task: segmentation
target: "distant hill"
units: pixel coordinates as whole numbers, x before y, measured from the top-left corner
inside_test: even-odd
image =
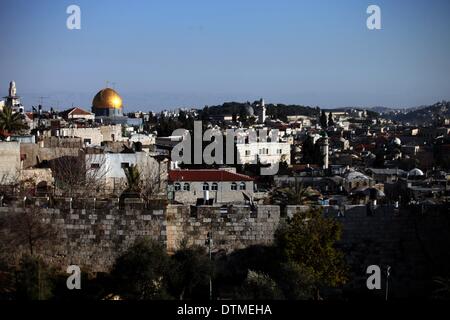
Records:
[[[435,123],[440,119],[445,118],[450,118],[450,101],[443,101],[434,104],[430,106],[424,106],[401,110],[403,111],[394,111],[383,114],[383,117],[390,119],[394,121],[419,125],[423,125],[426,124],[431,125]]]
[[[399,109],[395,109],[381,106],[374,106],[376,107],[367,108],[367,110],[370,110],[381,114],[386,113],[392,112]]]
[[[434,124],[438,120],[442,118],[450,118],[450,101],[442,101],[429,106],[422,106],[402,109],[398,108],[389,108],[381,106],[371,107],[353,107],[341,108],[323,109],[327,112],[334,112],[354,110],[367,110],[368,116],[374,118],[381,117],[395,121],[419,125],[426,124]],[[286,121],[287,116],[296,115],[300,115],[319,118],[321,110],[319,107],[313,107],[301,105],[266,104],[267,114],[270,117]],[[209,114],[232,115],[234,114],[239,115],[242,109],[255,106],[259,101],[253,102],[226,102],[221,105],[212,106],[208,107]]]
[[[277,118],[286,121],[286,117],[292,115],[302,115],[312,117],[319,117],[320,113],[320,109],[317,107],[315,108],[307,106],[299,105],[271,104],[266,104],[267,109],[266,114],[270,117]],[[257,105],[258,101],[252,102],[226,102],[221,105],[209,106],[208,109],[209,114],[224,115],[232,115],[234,114],[239,115],[241,110],[250,106],[253,107]]]
[[[316,118],[320,117],[320,108],[307,106],[297,105],[271,104],[267,104],[267,114],[276,118],[286,121],[287,116],[297,115],[301,115]]]

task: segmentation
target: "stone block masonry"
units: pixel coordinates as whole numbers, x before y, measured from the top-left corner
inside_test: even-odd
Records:
[[[270,244],[273,240],[273,235],[279,223],[279,208],[275,206],[265,206],[252,213],[249,207],[230,207],[225,213],[218,207],[192,207],[180,205],[169,205],[164,210],[120,209],[116,208],[106,209],[62,209],[46,208],[41,209],[45,222],[50,224],[57,232],[56,238],[43,241],[36,250],[43,258],[55,265],[60,266],[63,270],[70,264],[80,265],[84,269],[93,272],[101,272],[108,271],[119,254],[123,252],[140,237],[148,237],[158,241],[165,245],[169,253],[176,251],[183,244],[205,246],[208,232],[211,232],[214,243],[214,251],[223,250],[228,252],[254,244]],[[28,247],[24,244],[20,246],[7,248],[6,256],[11,263],[17,262],[21,255],[27,252]],[[6,221],[21,212],[24,208],[18,207],[0,207],[0,219]],[[12,230],[2,230],[6,234]]]
[[[248,206],[231,206],[226,209],[208,206],[191,207],[179,205],[170,205],[167,209],[167,247],[169,252],[173,252],[177,250],[184,241],[188,245],[199,245],[204,246],[210,232],[213,242],[213,252],[222,251],[229,252],[237,249],[241,249],[251,245],[264,244],[272,244],[274,235],[280,221],[280,208],[277,206],[259,206],[254,213]]]
[[[137,238],[146,236],[161,242],[166,243],[164,218],[160,215],[154,215],[152,211],[148,212],[128,209],[127,211],[116,209],[88,209],[52,209],[48,208],[41,211],[46,222],[53,226],[57,233],[56,238],[46,240],[36,248],[36,252],[49,262],[60,267],[64,270],[68,265],[74,264],[92,272],[100,272],[107,271],[113,264],[118,254],[126,250]],[[27,245],[10,248],[9,260],[17,261],[20,256],[28,251]],[[24,208],[0,207],[0,216],[2,220],[17,214]]]

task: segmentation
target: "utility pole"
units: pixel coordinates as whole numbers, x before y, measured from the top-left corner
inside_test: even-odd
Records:
[[[39,103],[42,107],[43,105],[44,99],[50,98],[48,97],[40,96],[39,99]]]
[[[387,302],[388,298],[389,284],[389,279],[391,267],[388,264],[386,271],[386,290],[385,299]]]
[[[213,242],[212,237],[212,233],[210,232],[208,232],[207,236],[207,240],[206,240],[208,247],[209,253],[209,257],[211,263],[212,260],[212,250],[211,252]],[[209,293],[210,299],[212,302],[212,277],[210,273],[209,280]]]

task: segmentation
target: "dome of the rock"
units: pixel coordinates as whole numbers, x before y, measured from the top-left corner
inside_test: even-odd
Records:
[[[92,111],[98,116],[108,116],[121,115],[122,111],[122,99],[118,93],[114,90],[110,88],[106,88],[99,91],[95,96],[92,103]]]

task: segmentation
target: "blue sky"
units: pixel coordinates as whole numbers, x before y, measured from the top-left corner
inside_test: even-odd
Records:
[[[73,104],[88,108],[95,93],[106,85],[106,81],[115,82],[115,87],[123,97],[126,110],[159,109],[180,106],[203,106],[234,100],[245,101],[264,97],[269,103],[295,103],[321,107],[376,106],[402,107],[430,104],[443,99],[450,99],[450,0],[393,0],[389,1],[335,0],[296,1],[232,0],[148,1],[126,0],[58,0],[0,0],[0,92],[6,94],[9,81],[14,79],[27,107],[38,103],[38,96],[46,96],[45,103],[63,109]],[[382,17],[382,30],[371,31],[366,28],[366,7],[371,4],[380,5]],[[66,9],[72,3],[81,7],[81,30],[67,30],[66,25]]]

